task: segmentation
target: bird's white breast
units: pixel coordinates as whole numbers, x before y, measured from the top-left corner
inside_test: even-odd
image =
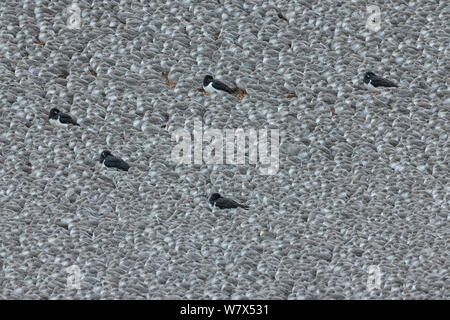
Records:
[[[372,92],[378,92],[381,90],[375,87],[369,82],[370,83],[364,83],[365,88],[368,90]]]
[[[205,88],[205,86],[203,87],[205,91],[209,93],[214,93],[218,91],[212,86],[212,82],[210,82]]]
[[[49,119],[49,121],[52,125],[56,127],[67,128],[68,126],[68,124],[64,124],[59,121],[59,119]]]

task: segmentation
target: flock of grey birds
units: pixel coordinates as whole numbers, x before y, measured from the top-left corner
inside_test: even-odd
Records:
[[[80,126],[75,119],[74,119],[68,114],[62,112],[56,108],[52,108],[49,113],[49,121],[53,126],[67,129],[71,125]],[[109,168],[113,168],[124,171],[128,171],[131,166],[119,157],[113,155],[108,149],[101,152],[99,162]],[[222,196],[218,193],[213,193],[209,198],[209,202],[213,208],[217,207],[220,209],[229,209],[240,208],[248,209],[248,206],[240,204],[235,201]],[[234,90],[230,88],[225,84],[218,80],[213,79],[213,76],[208,75],[204,77],[203,88],[208,93],[226,92],[234,95]],[[388,82],[384,78],[374,78],[375,82],[374,87],[384,86],[396,86]],[[366,81],[369,85],[372,80],[371,79]],[[372,77],[376,77],[374,73]]]
[[[67,29],[67,3],[60,1],[14,1],[0,5],[0,282],[0,298],[51,299],[364,299],[449,298],[448,157],[448,34],[444,1],[374,2],[381,7],[382,28],[376,32],[366,29],[366,1],[236,1],[232,0],[159,2],[80,0],[81,29]],[[207,128],[274,128],[280,130],[280,172],[267,177],[259,174],[258,165],[182,165],[171,162],[172,132],[182,127],[190,132],[196,119]],[[81,273],[80,288],[69,288],[67,267],[76,265]],[[370,288],[368,282],[373,265],[381,271],[379,287]],[[220,209],[243,208],[236,210],[210,210],[209,204]]]
[[[374,92],[378,92],[379,88],[384,87],[397,87],[397,85],[393,82],[376,75],[370,71],[365,73],[363,81],[366,88]],[[203,90],[209,94],[224,92],[231,94],[235,94],[236,89],[231,88],[219,80],[214,79],[211,75],[205,75],[203,82]],[[105,150],[101,153],[99,161],[107,167],[110,168],[115,168],[119,170],[127,171],[131,167],[125,161],[118,157],[113,155],[109,150]],[[49,120],[54,126],[66,128],[70,125],[80,126],[70,115],[69,115],[62,112],[56,108],[51,108],[49,115]],[[230,209],[241,208],[248,209],[248,206],[240,204],[233,200],[222,196],[218,193],[213,193],[209,198],[209,202],[213,208],[217,207],[220,209]]]

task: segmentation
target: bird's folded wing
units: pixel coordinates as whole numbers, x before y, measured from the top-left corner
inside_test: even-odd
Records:
[[[72,117],[66,114],[60,114],[59,117],[60,122],[64,124],[77,124],[76,121],[71,118]]]
[[[114,157],[107,157],[105,160],[104,164],[108,167],[113,167],[121,169],[126,171],[128,170],[130,166],[124,161],[118,158]]]
[[[219,198],[216,202],[216,206],[220,208],[234,208],[241,207],[245,208],[246,207],[242,205],[233,200],[226,198]]]
[[[229,93],[233,94],[233,90],[223,83],[219,81],[215,80],[217,81],[213,81],[212,85],[215,89],[225,91]]]
[[[376,76],[378,77],[374,77],[371,82],[373,86],[378,87],[378,86],[391,87],[397,87],[397,85],[393,82],[384,78],[380,77]]]

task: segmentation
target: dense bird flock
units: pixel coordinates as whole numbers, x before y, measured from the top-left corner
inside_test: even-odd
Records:
[[[449,37],[445,1],[373,1],[381,10],[381,28],[376,32],[367,28],[367,1],[183,1],[79,0],[81,28],[67,28],[70,1],[15,1],[0,3],[0,299],[58,299],[366,299],[449,298],[448,157],[449,104],[448,75]],[[275,175],[260,175],[259,164],[177,164],[171,160],[172,134],[177,129],[193,130],[194,121],[201,121],[204,129],[280,129],[280,167]],[[68,267],[76,265],[80,271],[80,288],[68,287]],[[367,285],[374,265],[382,272],[376,289]],[[204,76],[209,75],[220,81],[216,86]]]

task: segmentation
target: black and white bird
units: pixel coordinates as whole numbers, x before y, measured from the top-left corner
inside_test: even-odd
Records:
[[[364,81],[365,87],[369,90],[373,92],[377,92],[379,91],[378,87],[398,87],[398,85],[391,81],[376,75],[375,74],[375,73],[369,71],[365,73],[364,77]]]
[[[79,124],[69,115],[62,112],[56,108],[52,108],[50,111],[49,116],[49,122],[54,126],[60,127],[67,128],[69,124],[77,126],[79,126]]]
[[[127,163],[120,158],[113,155],[110,151],[106,150],[103,150],[100,156],[100,163],[101,163],[107,167],[112,168],[116,168],[121,170],[128,171],[130,167]]]
[[[233,95],[235,91],[227,86],[227,85],[223,83],[218,80],[215,80],[211,75],[207,75],[204,77],[203,84],[203,89],[208,93],[212,93],[222,91],[224,91]]]
[[[214,207],[218,207],[220,209],[238,208],[240,207],[246,210],[249,208],[247,205],[243,205],[238,203],[234,200],[223,197],[218,193],[214,193],[210,196],[209,201],[210,205],[214,208]]]

